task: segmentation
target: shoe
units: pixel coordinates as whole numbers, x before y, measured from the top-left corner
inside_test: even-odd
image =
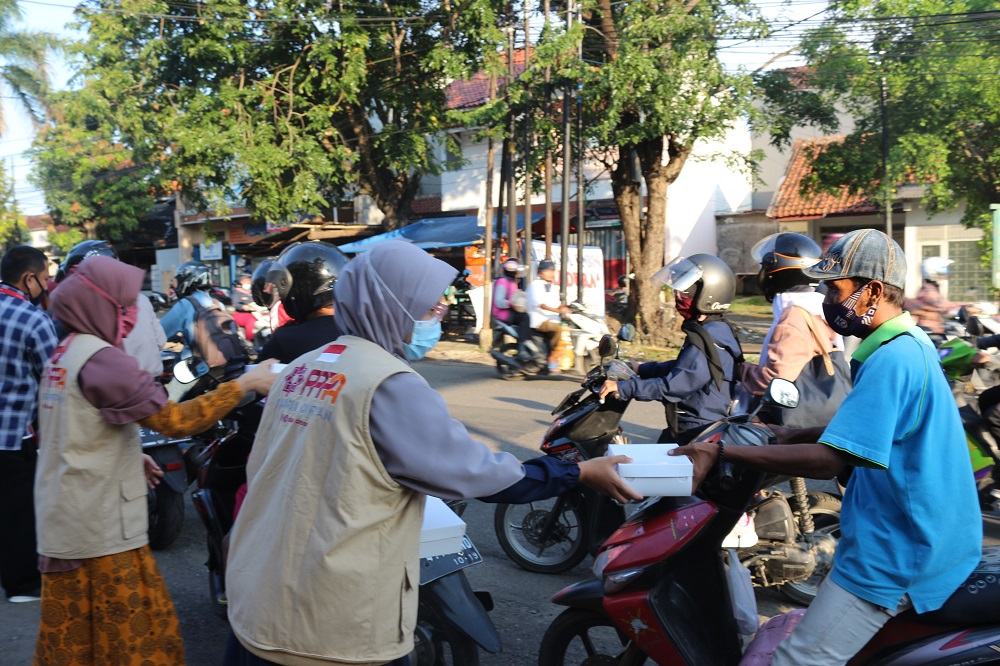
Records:
[[[548,374],[553,375],[561,374],[561,370],[559,368],[558,363],[549,363],[547,367]]]
[[[9,603],[24,603],[40,601],[40,589],[27,594],[21,595],[15,595],[8,598]]]

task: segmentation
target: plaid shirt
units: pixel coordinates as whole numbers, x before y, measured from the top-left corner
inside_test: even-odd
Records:
[[[30,427],[36,415],[39,390],[39,381],[44,365],[57,345],[58,339],[53,322],[45,312],[22,297],[0,292],[0,450],[20,450],[22,439],[30,435]],[[2,285],[3,291],[21,294],[18,290],[8,285]]]

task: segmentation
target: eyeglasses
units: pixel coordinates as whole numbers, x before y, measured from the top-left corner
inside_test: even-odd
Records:
[[[448,304],[440,302],[434,306],[430,310],[430,315],[427,319],[432,319],[437,321],[441,321],[444,318],[448,311]]]

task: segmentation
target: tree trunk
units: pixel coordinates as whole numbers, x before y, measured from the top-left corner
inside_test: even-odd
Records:
[[[612,188],[622,224],[627,249],[636,277],[630,290],[627,320],[634,320],[640,336],[649,343],[675,342],[679,338],[671,325],[672,314],[666,315],[659,298],[661,285],[651,283],[650,278],[664,265],[667,188],[679,175],[692,149],[668,137],[657,137],[632,145],[619,145],[619,159],[612,173]],[[648,208],[646,216],[642,217],[641,184],[634,181],[631,150],[636,152],[648,193]],[[665,153],[669,160],[663,165]]]

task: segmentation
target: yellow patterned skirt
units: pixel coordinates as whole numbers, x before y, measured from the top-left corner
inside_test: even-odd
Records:
[[[42,580],[41,621],[34,659],[34,666],[183,666],[185,660],[180,628],[168,590],[148,546],[121,553],[85,560],[80,567],[68,572],[43,573]]]

